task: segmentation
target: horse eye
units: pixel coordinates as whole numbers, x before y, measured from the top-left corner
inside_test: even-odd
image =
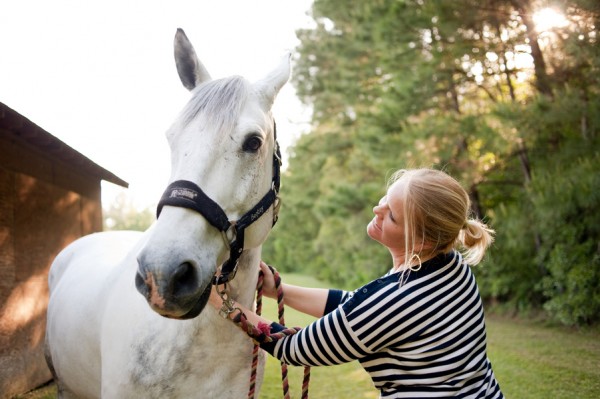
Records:
[[[258,136],[255,135],[248,137],[245,141],[242,147],[245,152],[257,152],[260,148],[262,145],[262,139]]]

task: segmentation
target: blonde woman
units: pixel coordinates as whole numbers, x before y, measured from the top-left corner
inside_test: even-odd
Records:
[[[288,364],[311,366],[332,365],[358,360],[371,377],[382,398],[446,397],[503,398],[486,353],[486,337],[483,308],[476,282],[469,266],[479,264],[493,239],[493,231],[480,221],[469,218],[470,201],[467,194],[457,181],[442,171],[430,169],[399,170],[391,180],[386,194],[373,209],[375,215],[367,227],[367,235],[387,248],[392,256],[393,267],[387,274],[351,292],[283,285],[286,304],[302,312],[320,318],[296,334],[272,343],[261,344],[262,348]],[[272,273],[265,264],[260,265],[265,274],[264,291],[267,297],[277,297]],[[267,323],[272,332],[283,330],[283,326],[266,320],[247,309],[241,309],[253,324]],[[212,294],[211,303],[218,308],[222,302],[217,294]]]

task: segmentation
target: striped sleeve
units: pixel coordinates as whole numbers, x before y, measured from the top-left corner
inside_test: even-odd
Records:
[[[292,365],[315,366],[340,364],[363,358],[373,353],[364,343],[364,337],[360,337],[356,330],[360,323],[349,322],[348,313],[352,313],[354,318],[358,317],[354,311],[357,306],[367,304],[364,308],[369,310],[365,316],[368,323],[372,322],[369,315],[376,314],[389,307],[388,298],[389,294],[397,291],[397,284],[387,285],[380,279],[368,284],[354,292],[331,290],[329,296],[324,316],[294,335],[286,337],[274,343],[262,344],[261,347],[282,361]],[[271,330],[276,331],[284,327],[274,324]],[[333,303],[338,306],[333,308]]]
[[[341,306],[301,330],[296,334],[288,336],[273,343],[261,344],[261,348],[285,363],[297,366],[317,366],[341,364],[365,357],[369,352],[349,326]],[[272,328],[273,332],[279,330],[282,326],[273,323]]]
[[[340,290],[334,289],[330,289],[328,295],[327,301],[325,307],[324,314],[327,314],[335,310],[339,305],[347,300],[351,292]]]

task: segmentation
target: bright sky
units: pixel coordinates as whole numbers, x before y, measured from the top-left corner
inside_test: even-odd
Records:
[[[92,160],[130,183],[128,195],[137,206],[154,206],[166,186],[170,170],[169,152],[164,133],[189,98],[189,93],[180,83],[173,60],[173,37],[178,27],[183,28],[193,44],[199,57],[215,79],[235,74],[258,80],[277,65],[286,50],[293,50],[299,43],[294,31],[312,26],[308,13],[313,0],[170,0],[105,0],[101,1],[59,0],[7,0],[0,6],[0,100]],[[296,98],[292,85],[288,83],[280,93],[273,111],[277,120],[280,143],[286,149],[301,132],[306,132],[309,113]],[[103,183],[103,201],[107,206],[122,189],[109,183]]]

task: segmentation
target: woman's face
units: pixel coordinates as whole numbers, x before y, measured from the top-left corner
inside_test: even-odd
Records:
[[[367,227],[367,234],[374,240],[379,242],[390,249],[399,250],[404,251],[405,245],[404,222],[402,207],[401,195],[403,187],[401,181],[396,181],[388,190],[387,194],[381,198],[378,205],[373,208],[374,217]]]

